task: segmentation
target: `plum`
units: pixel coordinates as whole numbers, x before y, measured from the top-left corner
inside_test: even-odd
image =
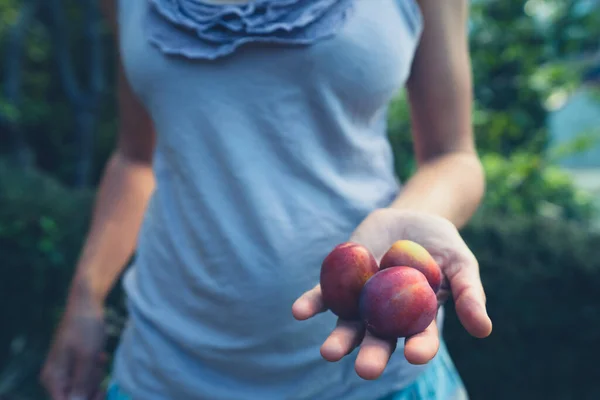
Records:
[[[380,264],[381,270],[393,267],[404,266],[416,269],[424,275],[435,293],[439,291],[442,279],[442,273],[440,268],[429,252],[422,246],[415,242],[408,240],[400,240],[395,242],[382,258]]]
[[[364,285],[379,269],[376,259],[367,248],[359,244],[351,242],[346,242],[336,246],[324,259],[321,267],[320,282],[323,300],[326,307],[339,317],[343,319],[355,320],[360,318],[359,309],[359,302],[360,294]]]
[[[419,333],[425,330],[436,316],[438,305],[436,295],[423,274],[416,269],[404,266],[387,268],[378,272],[369,279],[362,290],[359,303],[359,311],[367,329],[373,335],[382,339],[394,339],[406,337]]]

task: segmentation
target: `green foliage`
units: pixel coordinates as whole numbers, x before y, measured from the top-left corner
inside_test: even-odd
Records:
[[[600,246],[600,234],[579,225],[559,220],[540,218],[513,218],[505,216],[489,217],[472,222],[462,233],[479,260],[488,302],[488,311],[494,323],[494,330],[491,336],[483,340],[471,338],[461,326],[450,303],[444,331],[452,355],[468,387],[473,400],[518,399],[592,400],[600,398],[600,387],[597,356],[600,352],[600,298],[597,293],[600,282],[600,260],[597,256],[597,250]]]
[[[42,356],[61,309],[90,215],[91,193],[73,191],[57,183],[55,179],[33,171],[18,170],[9,166],[6,162],[0,161],[0,248],[1,260],[0,292],[6,300],[0,308],[0,320],[5,321],[0,330],[0,369],[7,368],[7,363],[15,359],[24,361],[28,358],[36,359]],[[0,375],[0,389],[5,385],[6,369]]]
[[[415,171],[417,166],[414,155],[413,146],[413,140],[411,135],[410,112],[408,102],[406,96],[406,92],[402,91],[391,103],[388,112],[388,136],[394,151],[396,175],[403,181],[407,180]]]
[[[484,152],[493,151],[508,156],[515,148],[536,153],[545,149],[548,144],[548,133],[546,127],[547,101],[558,92],[568,92],[579,85],[580,65],[571,61],[591,51],[597,51],[597,38],[600,33],[600,13],[590,12],[584,0],[506,0],[502,1],[480,0],[471,4],[470,46],[472,50],[473,73],[476,102],[474,120],[479,149]]]
[[[564,171],[548,162],[543,155],[520,152],[516,152],[507,158],[498,154],[490,153],[482,156],[482,161],[485,169],[488,189],[480,213],[489,214],[531,216],[542,215],[578,221],[582,223],[591,221],[598,215],[594,200],[590,195],[576,188],[573,184],[571,177]]]
[[[41,169],[50,173],[66,184],[71,183],[77,167],[75,161],[78,150],[75,146],[76,128],[75,114],[65,94],[54,57],[56,52],[52,45],[46,23],[47,12],[39,12],[40,16],[28,27],[25,45],[25,59],[23,67],[23,86],[21,90],[22,99],[17,107],[6,101],[5,94],[0,90],[0,118],[6,122],[18,122],[21,133],[34,153],[35,165]],[[110,84],[100,104],[97,117],[101,121],[95,130],[94,143],[95,150],[93,168],[94,182],[98,181],[102,169],[110,152],[115,136],[114,72],[115,56],[113,38],[105,28],[103,43],[106,56],[104,62]],[[84,35],[81,19],[81,4],[76,0],[64,0],[68,18],[67,36],[70,40],[69,47],[75,62],[74,68],[78,78],[86,79],[86,58],[90,48]],[[0,0],[0,78],[4,80],[5,64],[2,57],[5,53],[9,28],[18,20],[21,1],[15,0]],[[9,156],[13,148],[6,129],[0,129],[0,156]],[[0,79],[0,89],[3,83]]]

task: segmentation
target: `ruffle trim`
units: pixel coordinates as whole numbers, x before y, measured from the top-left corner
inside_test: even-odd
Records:
[[[208,4],[195,0],[148,0],[149,7],[145,22],[149,41],[166,54],[177,55],[192,59],[206,59],[213,60],[230,54],[245,43],[260,42],[278,44],[287,44],[308,45],[333,36],[340,30],[352,9],[353,0],[255,0],[245,4],[235,5]]]

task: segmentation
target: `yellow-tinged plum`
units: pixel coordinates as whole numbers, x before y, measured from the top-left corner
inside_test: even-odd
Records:
[[[366,247],[356,243],[348,242],[337,245],[323,261],[321,268],[320,279],[323,300],[327,308],[339,317],[347,320],[359,319],[359,298],[364,285],[379,269],[376,259]]]
[[[408,267],[391,267],[376,273],[365,285],[360,296],[360,313],[366,327],[374,336],[384,339],[394,339],[406,337],[422,332],[428,327],[435,317],[437,312],[437,300],[436,296],[424,275],[416,269]]]
[[[419,270],[425,276],[433,291],[437,293],[440,288],[442,279],[442,273],[440,268],[429,252],[422,246],[415,242],[407,240],[399,240],[393,244],[389,250],[383,256],[380,263],[381,270],[392,267],[405,266]]]

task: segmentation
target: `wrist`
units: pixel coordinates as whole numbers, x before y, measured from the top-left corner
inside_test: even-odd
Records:
[[[440,223],[449,224],[454,226],[451,220],[440,213],[424,208],[404,206],[404,205],[390,204],[388,207],[377,209],[373,213],[380,214],[387,214],[392,213],[396,217],[401,216],[408,220],[416,218],[426,218],[434,220],[439,220]]]
[[[70,292],[69,296],[70,300],[79,302],[83,301],[87,302],[91,302],[102,305],[104,302],[108,293],[108,287],[99,280],[94,277],[87,269],[80,268],[76,273],[71,284]]]
[[[451,221],[458,229],[467,223],[479,206],[484,194],[485,182],[483,169],[476,153],[462,152],[445,154],[420,165],[417,171],[406,183],[397,197],[390,206],[392,208],[413,210],[439,216]]]

